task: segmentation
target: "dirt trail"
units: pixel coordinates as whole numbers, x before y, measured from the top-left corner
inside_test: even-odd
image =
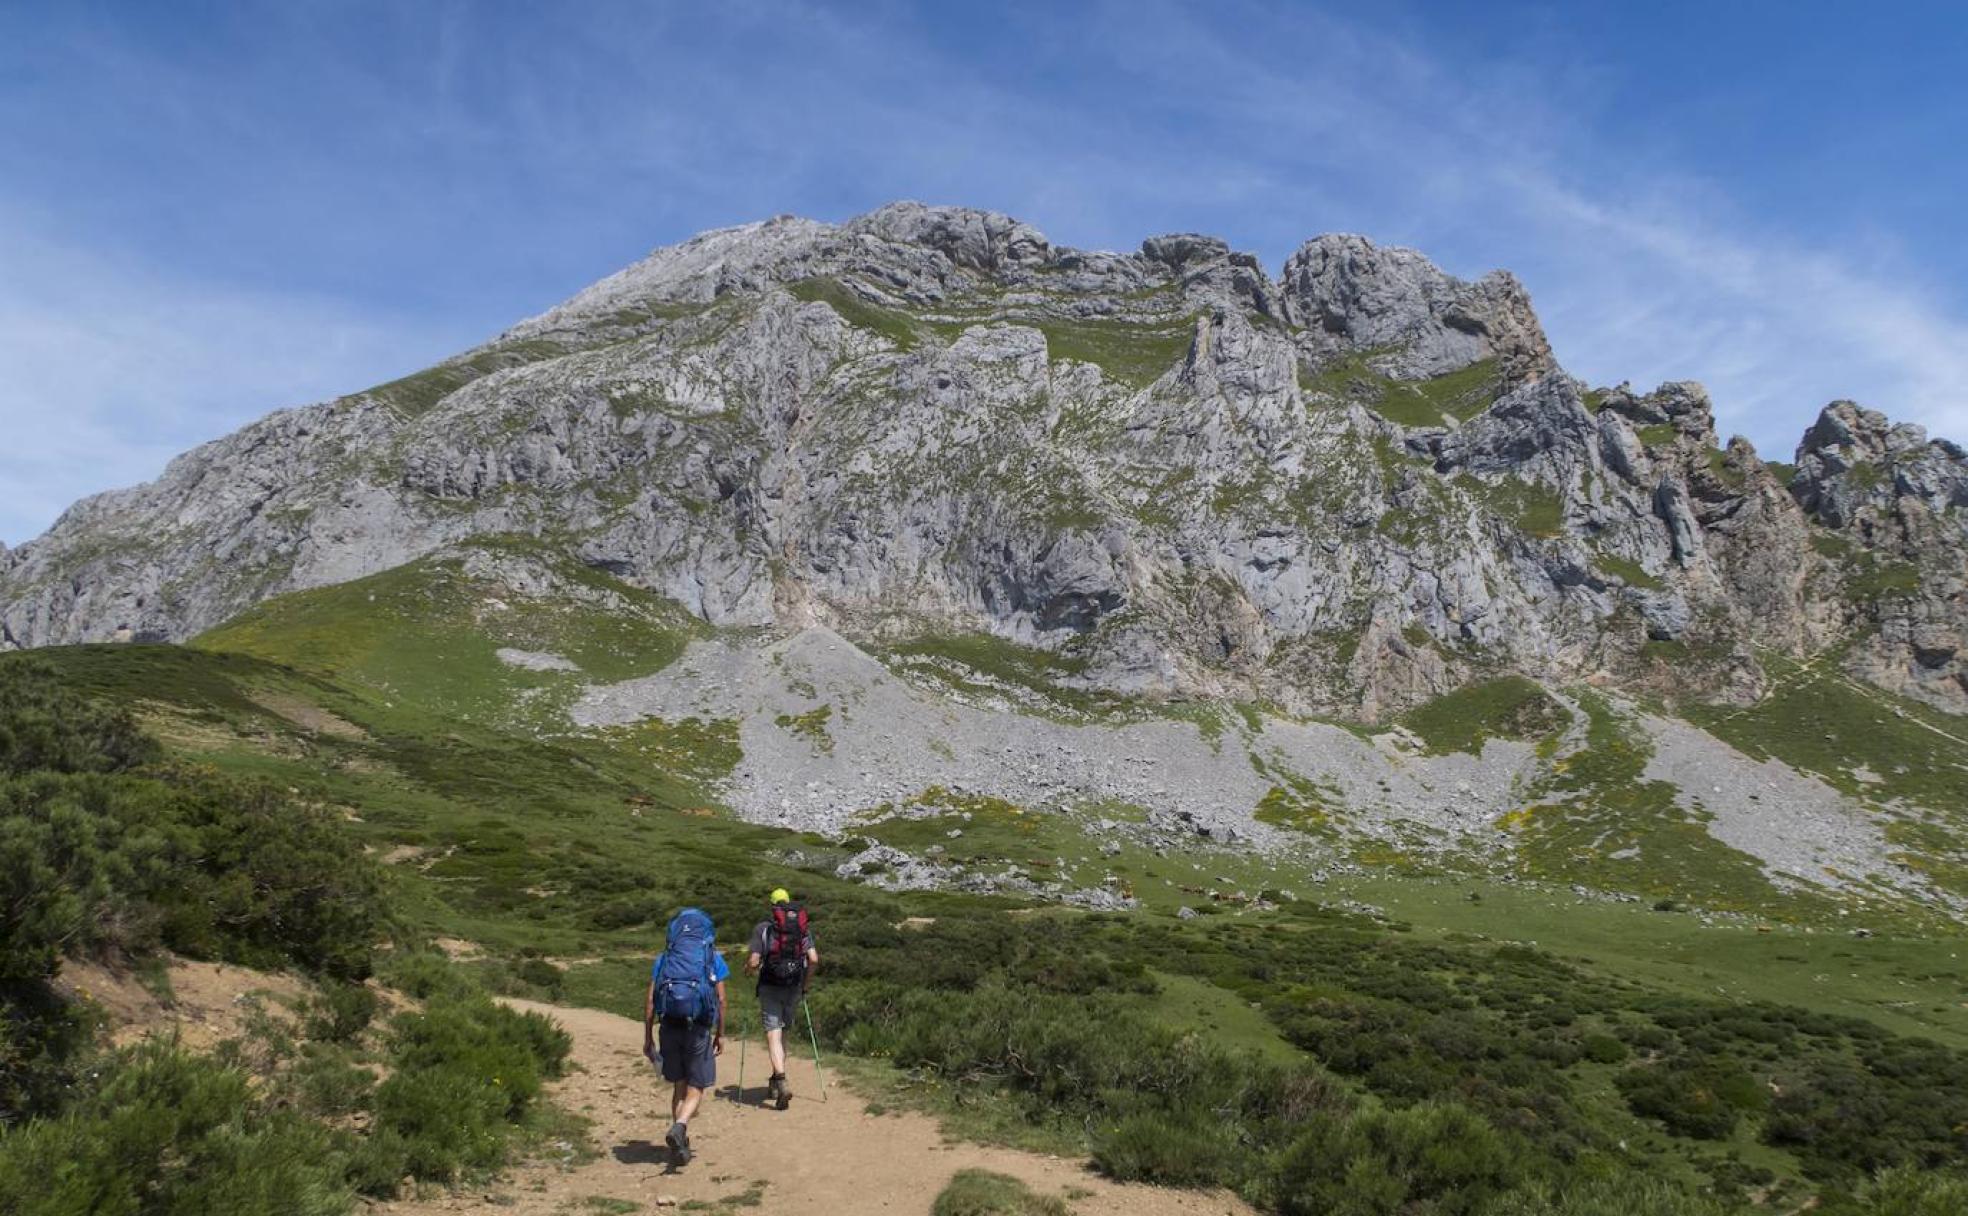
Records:
[[[255,995],[262,997],[270,1009],[281,1010],[300,1000],[308,988],[294,977],[219,964],[167,958],[168,1000],[145,986],[134,973],[76,960],[65,960],[57,986],[68,995],[93,1001],[109,1018],[112,1042],[122,1047],[156,1034],[175,1034],[183,1045],[194,1051],[207,1051],[222,1040],[241,1035]]]
[[[433,1198],[380,1204],[369,1210],[411,1216],[442,1212],[476,1212],[541,1216],[607,1210],[587,1201],[602,1198],[635,1203],[637,1211],[665,1211],[692,1201],[711,1202],[743,1194],[755,1181],[766,1184],[754,1211],[764,1216],[853,1216],[860,1213],[927,1214],[936,1195],[959,1169],[979,1167],[1018,1177],[1041,1194],[1081,1196],[1068,1201],[1075,1216],[1248,1216],[1252,1210],[1234,1197],[1113,1183],[1092,1173],[1082,1162],[945,1140],[933,1118],[917,1113],[869,1114],[857,1096],[833,1085],[823,1103],[810,1057],[788,1063],[796,1098],[785,1113],[761,1106],[767,1072],[762,1038],[747,1045],[744,1102],[735,1102],[739,1044],[731,1041],[719,1065],[719,1087],[690,1125],[695,1160],[680,1169],[671,1166],[661,1139],[668,1125],[668,1090],[641,1056],[641,1024],[614,1014],[513,1001],[511,1005],[552,1015],[572,1036],[575,1071],[549,1088],[556,1101],[591,1118],[599,1159],[568,1171],[549,1163],[522,1166],[498,1183]]]

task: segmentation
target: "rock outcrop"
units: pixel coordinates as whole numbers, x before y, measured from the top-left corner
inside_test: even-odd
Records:
[[[1891,423],[1882,415],[1844,400],[1827,406],[1799,445],[1791,491],[1807,515],[1845,549],[1848,592],[1840,603],[1858,638],[1852,665],[1861,675],[1887,688],[1958,708],[1968,689],[1968,560],[1968,453],[1949,440],[1930,440],[1918,425]]]
[[[1961,450],[1843,403],[1828,408],[1799,450],[1796,474],[1765,464],[1742,439],[1719,448],[1707,395],[1694,384],[1587,392],[1558,367],[1522,285],[1503,272],[1461,282],[1413,252],[1342,235],[1308,241],[1273,280],[1252,257],[1195,233],[1151,237],[1132,255],[1068,250],[1006,215],[904,203],[835,226],[787,217],[704,234],[645,259],[477,349],[421,374],[329,403],[281,412],[176,459],[156,483],[79,502],[42,538],[0,556],[0,646],[195,635],[268,596],[379,572],[474,535],[524,534],[670,599],[717,626],[827,626],[855,636],[977,630],[1062,653],[1066,680],[1117,691],[1268,699],[1294,709],[1378,716],[1504,669],[1553,680],[1632,677],[1710,696],[1751,696],[1760,687],[1757,647],[1798,655],[1838,643],[1870,680],[1957,709],[1968,704],[1962,664],[1968,478]]]

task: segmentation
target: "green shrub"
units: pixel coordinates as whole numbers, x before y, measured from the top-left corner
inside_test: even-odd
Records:
[[[1968,1080],[1958,1055],[1936,1048],[1936,1057],[1922,1064],[1916,1058],[1893,1057],[1876,1044],[1860,1066],[1841,1061],[1792,1064],[1781,1080],[1763,1129],[1764,1141],[1797,1153],[1814,1177],[1847,1178],[1904,1164],[1961,1164],[1961,1131],[1968,1122]]]
[[[90,1046],[99,1019],[93,1007],[66,1002],[47,984],[39,982],[0,983],[0,1133],[17,1120],[53,1113],[75,1085],[85,1051]]]
[[[562,988],[564,973],[561,968],[542,959],[524,959],[514,969],[515,976],[525,984],[544,990],[552,997],[557,997]]]
[[[1542,1182],[1510,1193],[1482,1206],[1480,1216],[1730,1216],[1732,1209],[1725,1204],[1684,1191],[1664,1179],[1642,1175],[1624,1174],[1606,1178],[1580,1178],[1557,1185]]]
[[[402,1175],[448,1183],[496,1167],[504,1160],[509,1099],[490,1079],[468,1069],[436,1067],[397,1073],[378,1089],[375,1104],[370,1154],[391,1163],[371,1171],[391,1188]]]
[[[1764,1092],[1751,1077],[1727,1061],[1700,1063],[1678,1061],[1626,1070],[1617,1077],[1616,1084],[1635,1114],[1660,1120],[1671,1132],[1697,1139],[1725,1139],[1733,1132],[1742,1111],[1759,1109],[1764,1103]]]
[[[1119,1180],[1188,1187],[1226,1186],[1236,1182],[1242,1159],[1235,1129],[1214,1111],[1188,1109],[1179,1113],[1152,1110],[1131,1115],[1096,1133],[1092,1145],[1092,1158],[1098,1169]]]
[[[303,1046],[289,1071],[280,1078],[281,1092],[290,1095],[298,1108],[317,1117],[334,1118],[350,1115],[368,1109],[376,1087],[374,1072],[356,1064],[348,1048],[315,1043]]]
[[[158,912],[143,901],[141,891],[161,882],[158,872],[168,845],[153,831],[144,830],[136,803],[105,777],[37,774],[0,781],[0,983],[21,983],[53,978],[63,954],[85,952],[113,944],[145,948],[155,941]]]
[[[103,1083],[60,1117],[36,1121],[0,1139],[0,1210],[15,1216],[193,1216],[219,1212],[235,1216],[327,1216],[347,1211],[350,1195],[343,1181],[344,1156],[334,1137],[318,1122],[256,1104],[246,1074],[160,1042],[123,1052],[105,1070]]]
[[[1881,1173],[1861,1189],[1856,1197],[1857,1209],[1869,1216],[1955,1216],[1968,1211],[1968,1176],[1961,1173],[1922,1172],[1909,1167],[1898,1167]]]
[[[106,954],[140,957],[163,945],[191,955],[262,965],[295,964],[330,975],[364,975],[381,916],[379,872],[329,814],[264,785],[230,780],[204,769],[162,763],[159,750],[121,709],[105,708],[61,687],[42,660],[0,657],[0,1126],[30,1114],[51,1114],[74,1073],[74,1056],[87,1046],[86,1015],[65,1009],[50,985],[64,956]]]
[[[1369,1111],[1350,1117],[1322,1116],[1311,1119],[1274,1165],[1268,1197],[1285,1216],[1446,1216],[1480,1212],[1483,1204],[1527,1179],[1527,1152],[1473,1112],[1453,1104],[1427,1103],[1405,1109]]]
[[[265,966],[288,961],[331,976],[358,979],[369,974],[372,947],[381,927],[381,879],[377,866],[366,858],[331,811],[299,802],[268,785],[186,773],[173,782],[174,812],[187,834],[195,863],[174,866],[172,890],[152,894],[167,908],[166,942],[184,952]]]
[[[310,1038],[331,1043],[346,1043],[355,1039],[367,1029],[379,1007],[379,999],[375,992],[363,984],[344,982],[329,982],[323,984],[311,1000],[306,1021],[306,1033]]]
[[[504,1095],[506,1114],[520,1116],[537,1093],[542,1079],[560,1075],[572,1040],[548,1019],[535,1013],[519,1013],[479,996],[473,1000],[433,1003],[423,1011],[400,1014],[392,1026],[391,1064],[399,1072],[446,1070],[469,1074]]]
[[[103,707],[56,685],[52,670],[39,660],[0,659],[0,982],[52,978],[60,955],[110,950],[138,955],[162,943],[192,955],[263,965],[294,964],[333,975],[364,976],[379,923],[380,876],[333,815],[265,784],[230,779],[202,767],[158,764],[160,752],[122,709]]]
[[[930,1216],[1069,1216],[1070,1210],[1063,1201],[1055,1197],[1035,1195],[1023,1182],[1009,1176],[979,1169],[966,1169],[958,1172],[936,1198]]]
[[[37,657],[9,656],[0,661],[0,776],[15,776],[35,771],[68,773],[124,771],[159,758],[160,750],[155,742],[143,733],[126,710],[87,699],[62,686],[57,670]]]
[[[388,986],[419,1000],[464,999],[474,995],[477,990],[470,978],[443,954],[428,950],[391,952],[381,959],[378,968],[378,978]]]
[[[1515,675],[1464,687],[1407,712],[1400,721],[1424,741],[1428,753],[1437,754],[1462,751],[1479,753],[1488,738],[1536,739],[1562,729],[1571,721],[1568,712],[1532,681]]]
[[[1625,1043],[1613,1036],[1604,1034],[1589,1034],[1581,1041],[1580,1046],[1585,1058],[1593,1062],[1603,1064],[1613,1064],[1622,1062],[1628,1057],[1629,1051]]]
[[[52,976],[58,955],[111,950],[139,954],[162,944],[191,955],[265,966],[293,963],[334,976],[365,976],[380,921],[380,874],[329,813],[261,784],[237,781],[196,769],[167,769],[149,775],[37,773],[0,781],[0,966],[2,980]]]
[[[388,1063],[392,1074],[376,1091],[371,1133],[351,1171],[357,1186],[369,1193],[388,1194],[403,1175],[448,1182],[482,1173],[502,1163],[513,1127],[527,1116],[543,1080],[563,1073],[572,1039],[547,1018],[508,1009],[481,996],[437,996],[423,1011],[401,1014],[392,1022]]]

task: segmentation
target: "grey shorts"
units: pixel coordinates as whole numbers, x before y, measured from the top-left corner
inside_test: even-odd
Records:
[[[760,984],[757,991],[763,1026],[766,1031],[781,1030],[795,1026],[799,1005],[803,996],[802,989],[797,985],[782,986],[767,984]]]
[[[716,1059],[713,1049],[715,1026],[703,1023],[663,1021],[658,1026],[658,1044],[661,1057],[663,1079],[670,1082],[684,1081],[693,1088],[709,1090],[715,1085]]]

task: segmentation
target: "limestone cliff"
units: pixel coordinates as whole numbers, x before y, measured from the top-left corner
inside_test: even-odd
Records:
[[[1205,235],[1155,236],[1130,255],[1057,248],[1031,226],[989,212],[899,203],[837,226],[786,217],[709,233],[658,252],[489,343],[421,374],[328,403],[283,411],[176,459],[155,483],[78,502],[44,537],[0,555],[0,646],[195,635],[266,597],[391,568],[469,536],[536,535],[719,626],[827,625],[851,636],[977,629],[1072,654],[1076,681],[1116,691],[1228,696],[1373,717],[1504,669],[1552,680],[1600,679],[1742,698],[1761,686],[1758,647],[1794,655],[1841,643],[1865,678],[1957,710],[1967,707],[1968,462],[1960,449],[1842,402],[1825,409],[1788,469],[1764,463],[1740,438],[1719,447],[1707,396],[1694,384],[1590,392],[1559,369],[1522,285],[1502,272],[1464,283],[1412,252],[1345,235],[1309,240],[1273,279],[1255,259]]]

